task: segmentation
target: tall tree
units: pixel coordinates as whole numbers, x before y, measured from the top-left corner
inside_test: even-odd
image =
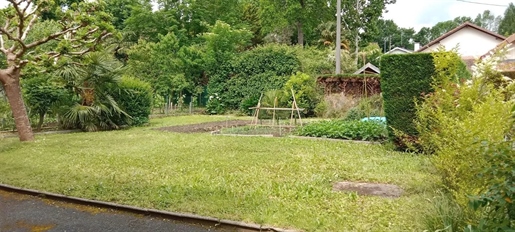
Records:
[[[379,19],[378,22],[379,33],[374,38],[374,42],[378,44],[381,48],[381,52],[387,52],[393,48],[398,47],[409,49],[413,49],[413,45],[410,41],[414,40],[415,32],[413,28],[402,28],[397,25],[393,20],[387,20]]]
[[[504,16],[500,23],[498,33],[505,36],[508,36],[514,33],[515,33],[515,5],[511,2],[508,7],[505,11]]]
[[[304,45],[304,40],[306,31],[312,31],[321,23],[322,23],[334,18],[334,12],[335,0],[328,1],[326,0],[297,0],[289,1],[267,0],[260,0],[261,19],[263,28],[265,33],[269,33],[286,28],[294,28],[297,35],[296,41],[298,45]]]
[[[378,27],[378,21],[382,14],[386,9],[386,5],[396,3],[396,0],[352,0],[348,1],[342,1],[342,9],[344,17],[342,19],[345,29],[352,32],[353,35],[355,55],[355,63],[357,66],[358,59],[359,45],[366,46],[372,41],[374,41],[374,37],[378,35],[379,32]]]
[[[55,1],[43,0],[39,1],[27,0],[6,0],[10,3],[8,7],[0,10],[0,52],[4,54],[7,62],[7,68],[0,69],[0,79],[8,99],[19,135],[20,141],[31,141],[34,137],[22,95],[20,80],[23,68],[30,62],[54,60],[64,55],[82,55],[96,49],[100,42],[112,33],[114,29],[110,23],[111,19],[103,10],[102,4],[87,1],[71,4],[65,8],[58,7]],[[57,9],[53,13],[53,19],[44,19],[42,15],[53,9]],[[38,24],[47,26],[45,31],[35,30]],[[51,46],[52,50],[44,45],[53,41],[57,42],[55,46]]]
[[[455,19],[451,20],[449,20],[437,23],[437,24],[430,28],[424,27],[415,35],[415,40],[423,45],[424,45],[448,32],[466,22],[473,22],[473,20],[469,17],[456,17]]]
[[[502,19],[502,16],[496,16],[488,10],[485,10],[482,14],[478,14],[474,20],[474,24],[475,24],[490,31],[497,32],[498,30],[499,25]]]

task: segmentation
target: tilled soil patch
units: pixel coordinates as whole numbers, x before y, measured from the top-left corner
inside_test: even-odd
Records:
[[[251,121],[245,120],[231,120],[229,121],[207,122],[205,123],[174,126],[158,128],[157,130],[172,132],[185,133],[194,133],[209,132],[217,130],[220,130],[221,128],[232,127],[243,126],[247,125],[251,123]]]

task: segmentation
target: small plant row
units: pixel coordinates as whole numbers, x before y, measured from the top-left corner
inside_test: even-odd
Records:
[[[362,121],[332,120],[330,121],[324,121],[314,122],[300,128],[296,132],[296,134],[301,136],[318,137],[338,139],[358,140],[369,141],[382,141],[386,140],[388,134],[385,123],[374,121]]]

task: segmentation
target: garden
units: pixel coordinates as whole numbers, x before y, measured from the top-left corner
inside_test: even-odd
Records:
[[[352,23],[340,46],[342,74],[333,74],[335,62],[334,14],[325,1],[318,1],[320,11],[312,11],[310,4],[286,9],[275,1],[235,1],[225,4],[215,1],[160,1],[156,9],[150,2],[126,0],[102,2],[50,2],[26,4],[22,1],[12,1],[0,11],[0,21],[7,29],[0,28],[0,183],[72,196],[147,208],[187,213],[305,231],[509,231],[515,229],[515,162],[513,147],[515,96],[515,82],[495,68],[509,50],[503,46],[467,68],[455,50],[401,55],[383,55],[372,34],[358,38],[363,25]],[[369,23],[373,32],[387,2],[373,1],[361,11],[345,12]],[[367,60],[380,66],[381,74],[354,74]],[[378,185],[384,187],[386,192],[370,190]]]
[[[223,123],[227,122],[227,116],[206,116],[199,115],[151,119],[149,127],[137,127],[126,130],[37,136],[35,143],[20,143],[14,138],[0,140],[0,183],[68,195],[143,207],[203,215],[308,231],[373,230],[423,230],[422,215],[431,207],[432,189],[438,181],[428,167],[428,158],[424,156],[410,155],[386,149],[380,145],[368,145],[329,141],[314,141],[290,138],[244,137],[213,136],[209,133],[185,133],[156,130],[173,126],[188,125],[217,121]],[[348,181],[396,184],[405,191],[398,199],[358,195],[352,192],[336,192],[331,188],[338,181]],[[229,117],[230,120],[250,118]]]

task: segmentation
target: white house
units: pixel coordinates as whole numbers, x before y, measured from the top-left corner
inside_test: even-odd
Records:
[[[412,51],[404,48],[398,47],[396,47],[392,49],[384,54],[384,55],[391,54],[409,54],[414,52]]]
[[[444,46],[446,50],[449,50],[458,47],[458,52],[462,57],[467,59],[473,57],[478,58],[485,54],[507,39],[503,36],[480,27],[469,22],[468,21],[427,44],[416,51],[417,52],[435,52],[440,46]]]
[[[510,49],[506,55],[505,60],[504,60],[498,65],[498,69],[505,75],[515,78],[515,34],[513,34],[500,43],[494,48],[490,51],[482,56],[482,58],[485,56],[489,55],[491,52],[504,47],[506,46],[510,46]]]

